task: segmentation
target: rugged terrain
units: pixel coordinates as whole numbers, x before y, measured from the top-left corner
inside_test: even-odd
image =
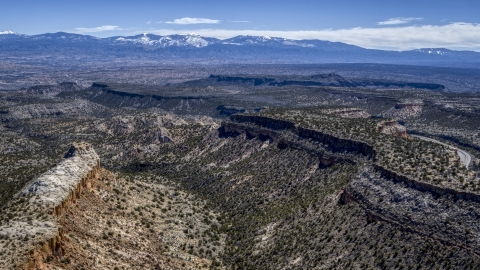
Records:
[[[411,81],[373,80],[367,86],[363,80],[329,73],[310,76],[217,75],[160,86],[98,82],[86,87],[75,84],[39,86],[0,93],[0,141],[1,191],[0,251],[3,264],[19,269],[199,269],[204,268],[251,269],[477,269],[480,265],[479,243],[480,185],[478,161],[480,153],[477,94],[454,94],[433,82],[419,84]],[[441,144],[418,139],[410,134],[420,134],[465,150],[474,158],[467,168],[453,149]]]

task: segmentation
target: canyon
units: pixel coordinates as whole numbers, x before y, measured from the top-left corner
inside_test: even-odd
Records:
[[[474,111],[464,109],[475,105],[459,95],[424,89],[373,88],[341,85],[302,85],[302,81],[344,81],[341,77],[330,73],[322,75],[279,77],[264,75],[215,75],[160,87],[96,82],[79,90],[75,84],[47,85],[0,93],[0,152],[1,197],[0,242],[1,263],[15,269],[279,269],[376,269],[441,268],[474,269],[480,264],[480,255],[476,253],[478,229],[480,182],[476,173],[478,169]],[[450,129],[461,121],[467,138],[451,132],[456,141],[432,134],[449,134],[438,126],[448,124]],[[464,166],[456,149],[469,153],[472,159],[468,167]],[[432,117],[449,113],[444,123]],[[431,121],[436,133],[422,124]],[[429,137],[437,142],[422,140],[415,136]],[[445,108],[454,101],[462,106]]]

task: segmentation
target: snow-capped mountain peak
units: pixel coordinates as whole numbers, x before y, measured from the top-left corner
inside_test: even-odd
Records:
[[[208,38],[200,35],[194,34],[183,34],[164,36],[160,36],[153,34],[144,33],[140,35],[128,37],[119,37],[115,39],[115,42],[124,44],[129,43],[159,47],[168,47],[172,46],[185,47],[195,47],[199,48],[207,46],[218,42],[218,40],[214,38]]]
[[[6,34],[18,35],[18,34],[12,31],[8,30],[4,31],[0,31],[0,35],[8,35]]]
[[[416,49],[412,51],[418,52],[430,54],[443,55],[451,53],[452,51],[447,49],[441,48],[424,48],[420,49]]]
[[[115,56],[109,48],[116,47],[114,51],[121,55],[147,55],[154,51],[156,56],[175,59],[193,57],[212,58],[215,62],[226,57],[230,59],[244,59],[250,57],[256,61],[276,61],[278,55],[284,52],[289,56],[280,61],[292,61],[303,62],[328,61],[323,59],[334,59],[330,61],[381,61],[390,57],[404,63],[412,63],[413,59],[435,64],[440,63],[466,63],[476,67],[480,66],[480,53],[473,51],[461,51],[442,48],[422,48],[414,50],[396,52],[367,49],[339,42],[324,41],[315,39],[307,40],[297,40],[278,37],[245,35],[222,39],[204,36],[193,33],[183,34],[161,35],[146,33],[139,33],[133,36],[119,36],[104,38],[65,32],[49,33],[34,35],[19,34],[12,31],[0,31],[0,51],[7,51],[14,47],[23,52],[38,52],[61,53],[65,51],[72,51],[85,52],[88,56],[92,51],[102,55]]]

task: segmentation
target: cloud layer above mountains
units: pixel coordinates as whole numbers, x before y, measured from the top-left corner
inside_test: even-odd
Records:
[[[415,21],[419,21],[423,20],[423,18],[403,17],[397,17],[395,18],[391,18],[385,21],[379,22],[376,24],[381,25],[391,25],[406,24]]]
[[[203,18],[196,18],[184,17],[186,18],[176,19],[172,21],[167,21],[164,23],[169,24],[185,25],[192,24],[216,24],[220,23],[220,20],[211,19]]]
[[[269,30],[240,30],[209,28],[207,29],[150,29],[141,31],[162,35],[195,33],[206,36],[216,37],[222,39],[233,37],[239,35],[251,35],[280,37],[299,40],[302,39],[314,39],[327,40],[337,42],[342,42],[368,48],[391,50],[407,50],[421,48],[436,48],[440,47],[453,49],[470,50],[480,51],[480,24],[474,23],[468,23],[456,22],[444,25],[422,25],[396,26],[364,28],[360,27],[348,29],[303,30],[293,31]]]

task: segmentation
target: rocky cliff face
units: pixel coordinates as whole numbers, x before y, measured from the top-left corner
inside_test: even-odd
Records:
[[[19,196],[30,197],[30,202],[41,205],[53,205],[57,206],[66,201],[79,185],[86,185],[86,179],[93,178],[100,166],[99,156],[96,153],[91,145],[83,142],[77,142],[72,144],[69,150],[59,164],[33,181],[33,183],[21,191]]]
[[[245,108],[236,106],[229,106],[221,105],[216,108],[219,112],[220,115],[225,115],[229,116],[233,114],[239,113],[243,113],[247,110]]]
[[[419,233],[423,235],[440,241],[449,245],[460,246],[476,253],[480,243],[478,236],[480,232],[477,223],[480,216],[480,205],[478,196],[452,190],[441,189],[431,185],[426,185],[411,179],[407,179],[382,168],[363,168],[346,190],[347,195],[342,195],[343,202],[348,203],[352,201],[358,202],[366,211],[372,221],[379,220],[393,223],[407,230]]]
[[[376,154],[374,147],[364,142],[348,139],[341,138],[334,136],[315,130],[298,127],[298,131],[300,136],[306,139],[310,139],[321,142],[327,146],[327,149],[330,149],[334,152],[348,152],[359,155],[374,159]]]
[[[424,105],[423,102],[419,101],[409,101],[405,102],[402,102],[395,104],[395,106],[386,111],[382,113],[382,116],[385,117],[397,119],[402,119],[421,116],[420,115],[422,114]]]
[[[89,189],[91,180],[97,177],[100,166],[99,157],[91,145],[84,142],[75,142],[58,165],[36,178],[25,188],[18,193],[12,204],[20,204],[24,211],[20,214],[13,215],[9,222],[0,226],[0,236],[11,239],[20,250],[8,256],[1,256],[0,262],[9,269],[29,259],[26,269],[45,269],[42,262],[50,256],[62,256],[62,241],[64,237],[57,218],[64,213],[68,207],[76,202],[82,189]],[[0,254],[5,254],[7,250],[0,250]]]
[[[336,163],[356,160],[350,156],[342,160],[335,153],[349,153],[353,156],[363,156],[365,161],[352,182],[348,184],[339,197],[340,201],[345,204],[356,202],[365,210],[366,218],[370,221],[378,221],[387,222],[400,227],[406,231],[418,234],[450,246],[465,248],[473,252],[480,246],[480,241],[476,240],[480,234],[480,230],[476,224],[480,215],[480,196],[476,194],[438,186],[407,177],[401,174],[386,168],[376,163],[376,152],[373,146],[363,142],[336,137],[317,130],[308,129],[297,126],[292,122],[264,117],[236,115],[230,117],[230,121],[222,122],[223,131],[232,134],[245,134],[246,138],[255,137],[277,141],[280,148],[289,147],[312,153],[313,148],[320,157],[320,166],[329,166]],[[407,138],[406,130],[395,121],[383,121],[378,124],[379,131],[390,135]],[[315,147],[315,143],[320,143],[323,151]]]
[[[378,130],[383,133],[389,135],[395,136],[397,137],[408,138],[408,135],[405,127],[401,125],[396,121],[383,121],[378,124]]]
[[[296,125],[292,122],[260,116],[242,115],[232,115],[230,118],[232,121],[242,123],[251,123],[267,128],[275,130],[283,130],[294,129]]]
[[[275,131],[263,128],[255,127],[250,126],[232,122],[224,121],[221,126],[220,131],[220,135],[230,134],[235,135],[244,133],[248,137],[258,137],[265,140],[266,139],[276,141],[280,138],[280,133]]]
[[[259,116],[233,115],[230,118],[231,121],[226,121],[222,123],[223,131],[240,134],[246,131],[247,137],[250,133],[255,137],[262,136],[274,140],[278,140],[281,132],[290,132],[290,135],[298,136],[300,139],[312,140],[319,143],[322,143],[324,148],[333,152],[345,152],[362,155],[370,158],[374,158],[376,154],[373,146],[363,142],[341,138],[316,130],[298,127],[292,122]]]

